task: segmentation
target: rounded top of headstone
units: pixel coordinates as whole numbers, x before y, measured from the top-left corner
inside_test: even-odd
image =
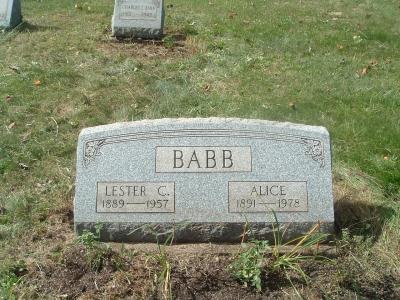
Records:
[[[146,130],[146,128],[154,127],[167,128],[171,126],[176,128],[192,126],[196,128],[217,128],[226,127],[234,129],[241,129],[241,127],[252,128],[260,130],[270,129],[271,130],[277,129],[287,131],[298,131],[300,132],[305,131],[314,133],[329,137],[329,132],[325,127],[291,123],[289,122],[283,122],[255,119],[228,118],[212,117],[210,118],[174,118],[150,119],[128,122],[120,122],[107,125],[102,125],[83,129],[80,135],[94,134],[109,131],[116,131],[125,130],[129,128],[141,128],[142,130]]]

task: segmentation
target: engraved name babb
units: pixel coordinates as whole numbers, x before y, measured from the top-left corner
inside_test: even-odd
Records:
[[[211,173],[232,172],[251,172],[252,168],[252,162],[251,147],[232,147],[226,146],[214,147],[184,147],[174,146],[172,147],[156,147],[156,173],[196,173],[207,172]]]
[[[158,14],[158,10],[160,7],[160,0],[120,0],[119,5],[120,5],[119,18],[129,20],[155,20]]]
[[[127,213],[131,212],[136,213],[174,213],[175,209],[175,183],[171,182],[97,182],[97,213]]]
[[[307,182],[229,182],[229,213],[243,213],[270,212],[304,212],[308,211],[308,203]]]

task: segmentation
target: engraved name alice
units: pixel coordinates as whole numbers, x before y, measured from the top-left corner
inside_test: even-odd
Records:
[[[249,196],[242,196],[236,199],[236,207],[239,209],[255,209],[259,207],[267,207],[274,206],[280,209],[295,208],[299,208],[301,204],[299,198],[295,198],[287,195],[287,186],[280,184],[256,184],[252,186]]]

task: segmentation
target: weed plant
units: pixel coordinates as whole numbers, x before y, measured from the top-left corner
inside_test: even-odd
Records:
[[[281,232],[278,221],[275,222],[277,227],[273,229],[275,243],[271,250],[272,258],[270,269],[273,273],[278,272],[284,272],[286,278],[290,280],[289,271],[291,270],[300,275],[306,282],[309,278],[300,265],[302,261],[318,259],[328,259],[318,255],[303,255],[303,253],[312,250],[318,250],[319,245],[327,240],[328,234],[318,232],[320,225],[316,224],[308,233],[295,239],[289,241],[285,243],[281,243],[285,234]],[[290,250],[284,253],[281,251],[282,247],[286,247]],[[277,220],[275,212],[274,211],[275,220]]]
[[[11,300],[17,299],[17,298],[14,293],[14,290],[17,285],[20,281],[21,279],[17,276],[14,274],[0,274],[0,299],[4,299]]]
[[[172,287],[171,276],[172,270],[172,266],[170,261],[166,250],[167,246],[171,246],[174,241],[176,227],[183,227],[187,225],[187,222],[176,223],[172,229],[166,232],[161,233],[156,230],[153,226],[149,225],[144,225],[138,228],[131,232],[132,233],[139,231],[144,231],[151,234],[156,237],[157,241],[158,252],[155,254],[149,255],[148,259],[155,260],[159,267],[159,272],[156,273],[154,279],[155,286],[159,289],[156,291],[161,293],[161,298],[165,300],[173,299]],[[162,244],[160,241],[160,235],[164,241]]]
[[[162,295],[163,300],[169,300],[173,298],[172,290],[171,277],[172,268],[165,249],[168,241],[164,243],[166,244],[160,245],[158,242],[158,253],[154,257],[157,262],[160,265],[161,271],[157,274],[155,279],[161,289]],[[172,236],[171,239],[172,242]]]
[[[95,226],[95,233],[88,231],[84,231],[77,239],[77,243],[85,247],[85,258],[88,264],[92,270],[96,271],[100,271],[104,264],[105,259],[111,254],[111,250],[106,244],[99,242],[100,238],[101,231],[102,225],[97,223]]]
[[[290,241],[283,243],[284,235],[284,231],[282,232],[275,212],[272,212],[275,218],[275,222],[273,226],[274,241],[274,245],[269,245],[267,241],[254,240],[249,244],[241,244],[244,250],[234,261],[230,266],[231,271],[234,277],[241,281],[246,286],[251,285],[260,292],[262,291],[262,278],[266,273],[273,274],[283,274],[294,287],[291,278],[291,271],[299,275],[307,282],[309,278],[302,268],[301,263],[308,260],[328,259],[318,255],[304,255],[304,252],[310,252],[310,250],[318,250],[318,245],[326,240],[329,235],[318,232],[320,225],[317,224],[306,234]],[[284,253],[281,248],[290,249]]]
[[[102,225],[100,224],[96,224],[95,227],[95,233],[91,232],[92,231],[84,230],[83,233],[79,236],[77,238],[77,242],[87,248],[91,249],[95,247],[99,244],[100,237]]]
[[[14,292],[17,286],[22,282],[23,276],[26,272],[26,265],[24,261],[18,261],[9,266],[1,266],[4,267],[0,269],[0,299],[11,300],[17,299]]]
[[[260,293],[262,289],[262,275],[265,264],[265,258],[264,256],[266,251],[270,250],[270,248],[267,241],[260,241],[254,240],[251,245],[246,243],[242,243],[243,251],[230,266],[232,273],[235,278],[239,280],[247,287],[248,285],[253,287],[257,289]]]

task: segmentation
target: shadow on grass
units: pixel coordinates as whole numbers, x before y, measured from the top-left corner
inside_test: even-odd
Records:
[[[157,57],[162,58],[178,58],[195,54],[197,50],[195,46],[186,43],[186,35],[183,33],[173,33],[165,35],[162,39],[150,39],[128,38],[123,38],[119,39],[114,37],[104,39],[100,45],[100,49],[107,55],[114,55],[116,53],[143,59],[149,59]]]
[[[50,30],[54,31],[55,30],[59,30],[60,28],[56,26],[50,26],[38,25],[30,23],[26,21],[23,21],[22,23],[15,28],[14,29],[13,31],[22,33],[25,32],[41,32]]]
[[[362,201],[353,201],[350,196],[345,196],[335,201],[335,226],[338,233],[343,229],[348,229],[350,234],[363,236],[365,238],[373,238],[373,240],[377,240],[381,234],[386,221],[390,220],[396,213],[394,209],[381,204],[376,204],[366,203]]]
[[[164,34],[157,38],[151,39],[140,38],[130,37],[117,37],[116,36],[115,41],[119,43],[130,44],[134,43],[139,44],[145,44],[143,45],[150,44],[156,44],[163,45],[169,42],[173,44],[174,44],[186,41],[187,37],[187,35],[183,33],[176,32],[174,33],[168,33]]]

